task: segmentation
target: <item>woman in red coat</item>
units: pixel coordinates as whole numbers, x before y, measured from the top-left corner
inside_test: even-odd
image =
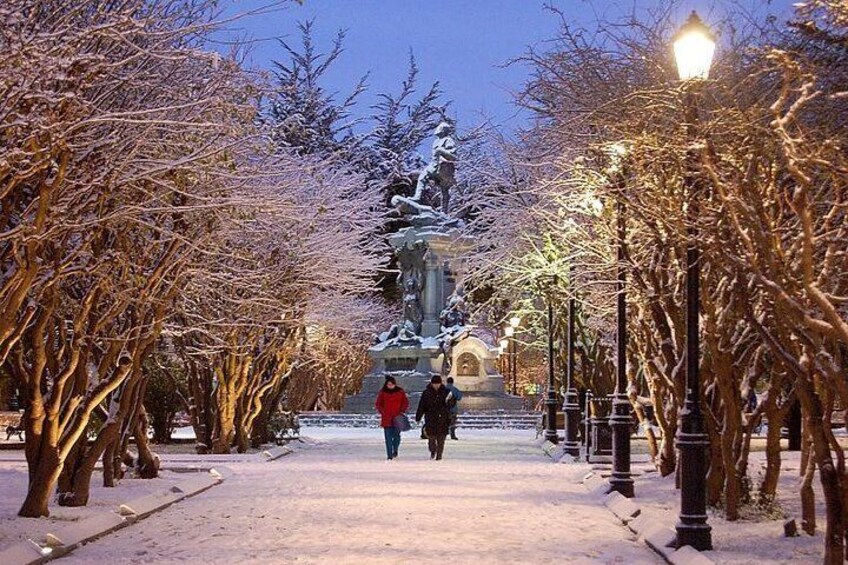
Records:
[[[401,430],[395,426],[393,421],[395,417],[406,412],[409,406],[409,402],[406,393],[401,387],[397,386],[395,378],[391,376],[386,376],[385,384],[378,394],[375,406],[381,417],[381,426],[384,430],[384,434],[387,454],[387,459],[391,460],[397,457],[401,438]]]

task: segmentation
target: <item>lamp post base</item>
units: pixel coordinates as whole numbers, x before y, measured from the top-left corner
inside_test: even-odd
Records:
[[[544,435],[545,439],[555,444],[559,441],[556,424],[557,408],[557,404],[556,393],[553,389],[549,389],[547,398],[545,402],[547,410],[547,423],[545,433]]]
[[[689,523],[679,522],[676,526],[676,532],[677,536],[676,543],[677,548],[687,545],[699,551],[708,551],[713,549],[711,539],[711,526],[705,523]]]
[[[678,523],[676,527],[678,548],[688,544],[698,551],[712,550],[711,527],[707,524],[706,503],[706,459],[710,444],[708,436],[702,432],[701,418],[699,413],[692,413],[691,403],[687,402],[675,442],[680,452],[679,462],[681,477],[681,506]]]
[[[580,412],[579,397],[577,391],[570,387],[566,392],[563,406],[563,410],[565,415],[565,439],[563,445],[563,452],[574,457],[579,457],[580,451],[580,445],[577,439],[578,430],[580,425]]]
[[[632,478],[630,469],[631,455],[630,442],[631,420],[631,403],[625,395],[618,393],[614,396],[610,425],[612,429],[613,469],[609,480],[610,490],[618,492],[629,499],[634,496],[634,482]]]

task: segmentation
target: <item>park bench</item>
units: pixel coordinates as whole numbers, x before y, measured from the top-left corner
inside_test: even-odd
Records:
[[[300,439],[300,422],[296,411],[280,411],[272,417],[271,427],[274,433],[275,441],[279,446],[289,441]]]
[[[13,436],[17,436],[19,441],[23,441],[24,428],[22,422],[22,412],[2,412],[0,415],[0,427],[4,428],[6,433],[6,441],[10,441]]]

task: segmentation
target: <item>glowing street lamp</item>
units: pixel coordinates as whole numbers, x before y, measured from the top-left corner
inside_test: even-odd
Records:
[[[700,291],[700,259],[699,236],[697,224],[699,220],[697,154],[694,149],[690,149],[683,181],[687,197],[686,304],[685,318],[686,334],[686,393],[675,442],[680,452],[681,501],[679,521],[676,526],[678,547],[689,545],[700,551],[712,549],[711,528],[707,523],[706,504],[706,477],[707,465],[706,454],[709,447],[709,438],[705,432],[700,403],[699,361],[700,357],[699,329]],[[698,95],[702,81],[708,78],[715,49],[715,37],[694,11],[674,38],[674,49],[680,79],[686,83],[685,102],[685,124],[688,141],[693,146],[699,135]]]
[[[709,28],[704,24],[694,10],[687,20],[673,38],[673,47],[680,80],[687,81],[695,79],[704,80],[708,78],[716,46],[715,37]]]

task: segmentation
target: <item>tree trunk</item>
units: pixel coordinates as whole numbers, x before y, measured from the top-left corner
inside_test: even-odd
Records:
[[[782,462],[781,453],[781,423],[788,405],[781,408],[777,403],[777,394],[783,380],[779,379],[770,384],[769,395],[764,407],[768,423],[766,441],[766,470],[759,487],[758,504],[766,506],[774,502],[776,494]],[[803,474],[804,470],[803,465],[798,473]],[[792,402],[791,396],[786,402]]]
[[[87,505],[90,497],[90,484],[96,463],[108,446],[112,443],[117,434],[117,425],[111,421],[102,429],[92,446],[87,446],[89,440],[85,434],[79,440],[84,442],[80,448],[80,452],[74,460],[72,468],[66,469],[67,479],[59,484],[57,500],[60,506],[76,507]]]
[[[834,463],[823,421],[825,417],[821,400],[815,391],[811,379],[800,377],[796,380],[796,389],[803,413],[806,434],[812,441],[812,460],[818,468],[825,501],[826,515],[825,542],[825,564],[842,564],[845,553],[845,538],[846,520],[844,504],[844,485]]]
[[[704,425],[709,438],[710,445],[717,447],[709,450],[709,464],[706,477],[707,499],[707,506],[716,507],[721,503],[722,494],[726,494],[725,487],[727,476],[727,470],[724,464],[724,458],[726,447],[726,438],[722,436],[722,431],[717,426],[708,412],[705,412]]]
[[[196,362],[189,361],[188,382],[189,395],[188,404],[188,411],[195,434],[196,440],[196,450],[199,455],[209,453],[212,443],[214,421],[213,423],[212,405],[213,401],[211,373],[198,366]]]
[[[135,422],[134,435],[138,452],[138,457],[136,465],[136,470],[139,477],[143,479],[150,479],[158,477],[158,472],[160,465],[159,457],[150,450],[147,435],[147,431],[149,422],[146,412],[142,405]]]
[[[676,426],[677,412],[673,397],[668,397],[664,399],[661,395],[659,390],[651,390],[651,397],[654,407],[654,414],[662,434],[659,453],[659,459],[657,467],[662,477],[668,476],[676,470],[676,452],[674,444],[674,435],[676,432]],[[672,405],[666,415],[664,400],[669,401]]]
[[[217,432],[216,436],[212,440],[212,452],[215,454],[229,454],[231,449],[235,435],[235,430],[234,426],[235,418],[235,398],[231,391],[227,390],[227,385],[221,382],[218,389],[217,398],[218,411],[216,424]]]
[[[809,535],[814,536],[816,529],[815,495],[812,486],[815,473],[815,464],[814,459],[810,458],[804,470],[804,477],[799,491],[801,502],[802,517],[801,524],[803,530]]]
[[[25,452],[28,465],[29,479],[26,497],[18,513],[22,517],[49,517],[48,505],[51,493],[61,472],[62,463],[59,457],[57,423],[47,419],[39,392],[35,398],[30,398],[23,417],[26,437]]]
[[[802,424],[801,407],[799,401],[795,400],[790,409],[786,420],[786,424],[788,431],[788,451],[797,451],[801,449],[802,441]]]
[[[245,426],[239,425],[235,431],[235,440],[236,448],[238,453],[244,453],[248,450],[250,442],[249,437],[248,430]]]
[[[117,473],[115,467],[115,450],[116,440],[114,439],[106,448],[102,456],[103,470],[103,486],[109,488],[115,487],[116,483]]]
[[[743,413],[738,390],[735,385],[722,391],[724,395],[724,425],[719,438],[721,463],[724,470],[725,519],[729,521],[739,520],[739,508],[743,492],[742,476],[737,473],[737,461],[742,449],[742,440],[741,436],[742,424],[741,417]]]
[[[61,465],[57,449],[48,446],[42,453],[37,464],[31,467],[30,479],[27,494],[18,514],[19,516],[35,518],[49,516],[48,506],[51,493],[61,471]]]

